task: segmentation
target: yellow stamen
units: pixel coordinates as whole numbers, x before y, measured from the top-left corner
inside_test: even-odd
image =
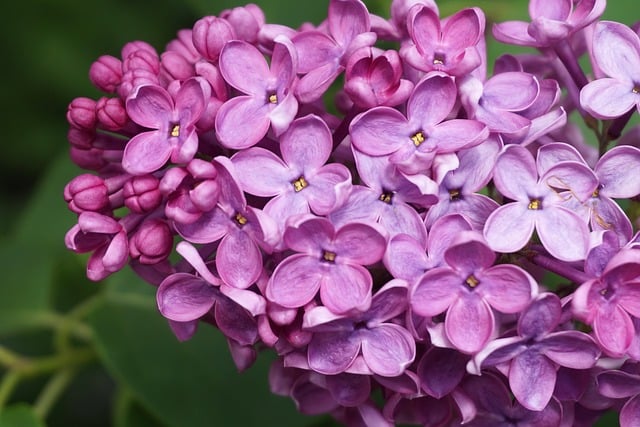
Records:
[[[411,137],[411,139],[416,147],[420,146],[425,140],[424,134],[420,131],[421,132],[418,132]]]
[[[323,254],[323,260],[331,263],[335,262],[336,254],[333,252],[328,251],[324,251]]]
[[[298,179],[292,182],[295,192],[299,192],[300,191],[308,186],[308,183],[304,177],[305,176],[300,176]]]
[[[542,202],[538,199],[535,199],[531,200],[528,206],[528,209],[531,210],[538,210],[542,208],[541,203]]]
[[[172,128],[170,133],[171,135],[171,137],[179,137],[180,133],[180,126],[179,124],[175,124]]]
[[[269,103],[273,104],[277,104],[278,102],[278,98],[276,94],[272,94],[268,96]]]
[[[479,281],[473,274],[469,276],[468,277],[465,281],[465,283],[471,288],[475,288],[479,283]]]
[[[237,213],[234,218],[234,219],[239,226],[243,226],[248,222],[247,218],[242,215],[241,213]]]
[[[599,188],[597,188],[593,191],[592,196],[593,198],[597,198],[599,195]]]
[[[444,65],[444,62],[440,59],[435,59],[434,57],[433,64],[436,65]]]
[[[640,93],[640,87],[638,86],[634,86],[633,90],[632,88],[632,93],[636,94]]]
[[[449,190],[450,197],[450,201],[456,201],[460,199],[460,190],[458,189],[451,189],[453,190]]]
[[[393,193],[388,192],[384,192],[379,196],[379,200],[385,203],[390,204],[391,204],[392,199],[393,197]]]

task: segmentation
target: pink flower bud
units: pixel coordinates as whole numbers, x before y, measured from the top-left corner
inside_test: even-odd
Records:
[[[101,127],[108,130],[113,131],[121,130],[128,122],[128,117],[123,102],[120,98],[108,98],[104,97],[99,99],[96,106],[97,118]]]
[[[225,19],[230,23],[234,30],[237,39],[243,40],[253,44],[257,41],[259,32],[261,28],[265,23],[265,16],[263,11],[255,4],[249,4],[243,7],[236,7],[232,9],[223,11],[220,15],[220,17]]]
[[[141,264],[155,264],[167,258],[173,247],[173,234],[166,222],[160,219],[150,219],[142,223],[142,224],[130,239],[129,247],[131,258],[138,259]]]
[[[68,130],[67,138],[71,145],[79,149],[88,149],[92,147],[95,139],[96,134],[94,130],[88,130],[72,127]]]
[[[123,71],[138,70],[145,70],[157,75],[160,68],[160,59],[155,51],[152,52],[147,50],[138,50],[131,53],[128,57],[124,59],[123,66]]]
[[[212,62],[217,62],[221,50],[226,42],[236,38],[234,31],[231,25],[227,20],[211,16],[207,16],[197,21],[193,28],[193,43],[195,47],[202,56]]]
[[[71,101],[68,107],[67,114],[67,119],[70,124],[79,128],[86,129],[93,129],[96,125],[96,102],[90,98],[82,97],[78,97]]]
[[[122,61],[110,55],[104,55],[100,57],[90,66],[89,77],[95,87],[107,93],[114,93],[116,89],[121,82],[122,78]]]
[[[157,53],[154,47],[148,43],[143,41],[132,41],[134,42],[129,42],[124,45],[121,51],[121,57],[125,60],[130,56],[136,52],[141,51],[145,51],[157,55]]]
[[[161,60],[163,74],[168,75],[169,80],[178,80],[183,81],[195,76],[195,71],[193,65],[183,56],[176,52],[171,51],[162,53]]]
[[[103,150],[92,148],[84,149],[73,145],[70,149],[70,158],[74,163],[83,169],[97,171],[103,168],[107,163],[103,157]]]
[[[152,175],[134,176],[132,179],[126,182],[123,189],[125,206],[135,213],[147,213],[158,207],[163,199],[159,189],[159,180]]]
[[[177,53],[184,57],[189,63],[195,63],[202,59],[201,55],[195,47],[192,40],[192,29],[183,29],[178,31],[178,37],[167,44],[166,51],[172,51]]]
[[[80,213],[84,211],[100,211],[109,205],[108,190],[103,179],[97,176],[89,174],[83,174],[76,177],[65,186],[64,193],[64,198],[68,205],[69,209],[76,213]]]

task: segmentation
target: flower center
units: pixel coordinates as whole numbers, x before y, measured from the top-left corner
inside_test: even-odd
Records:
[[[180,133],[180,125],[178,124],[174,124],[171,129],[170,133],[171,137],[179,137]]]
[[[451,189],[450,191],[449,189],[450,201],[457,201],[461,199],[460,189]]]
[[[410,137],[412,141],[416,147],[420,146],[425,140],[425,137],[421,130]]]
[[[632,90],[632,93],[636,94],[640,93],[640,85],[635,85]]]
[[[273,93],[268,96],[268,102],[272,104],[276,104],[278,103],[278,99],[277,94]]]
[[[239,227],[245,226],[248,221],[247,218],[242,215],[242,214],[238,212],[234,217],[234,220]]]
[[[335,252],[328,251],[324,250],[326,251],[323,251],[322,260],[329,263],[334,263],[335,261],[336,256]]]
[[[465,282],[469,288],[473,289],[474,288],[479,284],[479,280],[472,274],[470,275],[469,275],[465,281]]]
[[[379,200],[385,203],[390,204],[392,203],[393,195],[393,193],[388,191],[384,191],[379,197]]]
[[[540,199],[536,198],[535,199],[531,199],[529,204],[528,205],[528,209],[531,210],[538,210],[542,209],[542,203]]]
[[[444,65],[445,61],[445,55],[441,53],[436,53],[434,54],[433,65]]]
[[[302,190],[308,186],[308,183],[304,177],[305,176],[300,176],[298,179],[292,182],[295,192],[298,192]]]

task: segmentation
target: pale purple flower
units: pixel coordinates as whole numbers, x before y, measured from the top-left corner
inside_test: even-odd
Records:
[[[517,336],[498,339],[491,342],[472,359],[473,372],[480,373],[481,369],[507,363],[510,388],[521,405],[531,410],[538,411],[543,410],[549,403],[553,395],[559,366],[577,369],[588,369],[594,366],[600,355],[600,349],[594,340],[588,335],[582,332],[571,330],[557,330],[562,319],[562,307],[560,299],[554,293],[543,293],[518,317]]]
[[[488,131],[485,125],[477,121],[462,119],[454,119],[446,120],[456,103],[457,91],[454,79],[441,73],[433,73],[417,84],[408,102],[406,117],[397,110],[384,106],[371,109],[356,117],[351,123],[350,130],[353,145],[360,151],[372,156],[390,155],[389,160],[406,174],[416,174],[429,169],[434,162],[436,155],[453,153],[462,148],[472,146],[485,140],[488,136]]]
[[[497,256],[484,242],[477,232],[467,232],[461,234],[458,241],[450,246],[444,253],[445,265],[431,269],[422,275],[413,289],[410,299],[413,312],[424,317],[436,316],[446,311],[444,327],[447,337],[456,348],[465,353],[474,353],[480,351],[495,334],[495,319],[494,310],[504,313],[517,313],[526,307],[537,291],[537,284],[529,274],[518,266],[507,264],[494,265]]]
[[[299,56],[299,65],[298,72],[304,74],[296,88],[296,95],[303,103],[309,103],[319,98],[330,86],[344,69],[351,54],[360,48],[373,45],[376,39],[376,34],[370,31],[370,18],[369,13],[364,3],[358,0],[331,0],[329,4],[326,33],[318,30],[301,31],[292,39]]]
[[[353,187],[349,197],[344,204],[329,215],[332,222],[338,226],[353,221],[370,221],[377,222],[386,229],[390,237],[400,234],[406,234],[412,236],[421,241],[426,240],[426,230],[422,219],[414,207],[410,203],[425,206],[432,204],[435,199],[436,184],[426,176],[420,175],[419,186],[405,178],[384,156],[372,157],[354,150],[354,156],[361,181],[364,185],[357,185]]]
[[[607,77],[597,79],[583,87],[580,93],[580,103],[582,107],[596,118],[609,119],[620,117],[635,106],[640,112],[640,39],[637,33],[627,26],[618,22],[602,21],[595,25],[593,36],[593,60],[599,68]]]
[[[235,167],[240,185],[248,193],[262,197],[272,197],[264,208],[265,213],[273,217],[284,231],[284,225],[288,217],[297,214],[313,212],[318,215],[327,215],[345,202],[351,189],[351,175],[346,166],[338,163],[327,163],[332,152],[332,139],[330,130],[324,121],[315,115],[310,115],[296,119],[281,137],[279,146],[282,159],[272,152],[260,147],[253,147],[236,153],[231,160]]]
[[[570,198],[574,197],[578,204],[586,201],[597,187],[597,179],[593,173],[586,165],[571,161],[561,162],[545,171],[540,170],[529,151],[522,147],[510,145],[506,147],[499,156],[494,170],[493,180],[497,189],[506,197],[515,201],[499,206],[487,219],[484,230],[484,234],[490,247],[497,252],[515,252],[523,248],[529,241],[535,228],[544,247],[555,257],[564,261],[575,261],[584,259],[589,245],[589,234],[587,223],[574,212],[562,205]]]
[[[435,220],[429,231],[428,237],[424,240],[419,240],[409,235],[401,234],[390,238],[383,260],[386,268],[394,277],[403,279],[413,283],[428,270],[440,266],[444,263],[444,254],[461,232],[473,230],[471,224],[462,216],[458,214],[449,214]]]
[[[138,133],[127,143],[122,160],[122,166],[128,172],[135,175],[141,175],[153,172],[161,168],[170,158],[173,163],[186,163],[194,157],[198,147],[198,134],[195,128],[195,124],[204,110],[207,101],[210,95],[210,86],[205,82],[196,78],[188,80],[181,84],[174,96],[162,87],[154,85],[145,85],[138,87],[127,101],[126,107],[129,117],[138,124],[154,130]]]
[[[298,103],[293,93],[298,61],[296,50],[289,39],[280,36],[276,41],[270,66],[261,52],[255,46],[243,41],[233,40],[225,44],[220,54],[219,63],[220,71],[226,82],[243,94],[232,98],[222,104],[216,116],[215,125],[216,134],[221,144],[228,148],[239,149],[251,147],[260,141],[267,133],[270,126],[278,136],[286,130],[298,111]]]
[[[270,251],[277,233],[277,228],[270,218],[259,210],[248,205],[234,175],[233,166],[228,158],[220,156],[214,159],[218,173],[217,181],[220,185],[220,198],[218,204],[212,209],[202,214],[197,221],[190,223],[175,223],[175,227],[179,234],[187,240],[196,243],[209,243],[220,241],[215,258],[215,264],[219,275],[226,284],[237,288],[246,289],[256,281],[262,272],[263,262],[263,255],[261,250]]]
[[[294,308],[301,307],[313,300],[319,290],[322,304],[336,314],[348,313],[353,310],[363,311],[368,309],[371,303],[372,278],[370,272],[363,266],[373,264],[382,259],[386,245],[386,238],[374,224],[352,222],[336,229],[328,219],[316,217],[310,215],[303,215],[288,224],[283,237],[286,246],[297,252],[280,262],[273,273],[266,289],[266,295],[269,300],[285,307]]]
[[[549,47],[560,41],[567,39],[570,35],[591,24],[601,16],[606,6],[606,0],[584,0],[576,2],[571,0],[530,0],[529,5],[529,14],[532,22],[516,21],[508,21],[493,25],[493,35],[500,42],[524,46],[541,47]]]
[[[485,195],[477,193],[490,181],[497,156],[503,145],[497,137],[491,137],[484,142],[473,147],[460,150],[457,154],[460,163],[457,169],[448,172],[440,184],[439,195],[439,201],[428,209],[425,219],[426,228],[431,228],[435,221],[439,218],[449,214],[456,213],[464,215],[475,229],[482,230],[487,218],[499,205],[492,199]]]
[[[407,305],[407,283],[397,279],[388,283],[373,296],[370,308],[362,313],[349,316],[339,316],[322,306],[313,308],[305,313],[303,327],[314,333],[308,347],[308,360],[310,368],[323,374],[334,375],[346,371],[361,352],[363,360],[372,373],[386,377],[394,377],[402,374],[415,357],[415,341],[409,332],[403,327],[389,321],[405,312]]]
[[[604,352],[615,357],[623,356],[628,350],[631,345],[635,335],[634,318],[640,318],[640,250],[625,248],[611,258],[601,275],[584,283],[575,291],[572,301],[573,312],[576,316],[593,327],[594,335]]]
[[[410,66],[426,72],[439,71],[455,76],[462,76],[474,70],[483,64],[484,52],[484,38],[485,18],[481,8],[468,8],[460,11],[441,22],[437,11],[427,5],[413,7],[409,12],[407,19],[409,34],[413,43],[402,48],[401,55]]]

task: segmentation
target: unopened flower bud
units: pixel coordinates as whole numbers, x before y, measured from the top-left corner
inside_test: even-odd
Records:
[[[82,97],[78,97],[71,101],[68,107],[67,114],[67,119],[70,124],[79,128],[86,129],[93,129],[96,124],[96,102],[90,98]]]
[[[103,150],[94,148],[81,148],[73,145],[70,149],[70,158],[74,163],[83,169],[92,170],[96,171],[102,169],[107,163],[103,157]]]
[[[103,179],[97,176],[89,174],[83,174],[76,177],[67,184],[64,190],[64,198],[68,205],[69,209],[76,213],[80,213],[84,211],[100,211],[109,205],[108,190]]]
[[[263,11],[255,4],[248,4],[243,7],[236,7],[222,12],[219,16],[229,22],[233,28],[237,39],[243,40],[254,44],[258,38],[258,34],[261,28],[265,23],[265,16]]]
[[[110,55],[101,56],[90,66],[89,77],[95,87],[107,93],[114,93],[121,82],[123,73],[122,72],[122,61]]]
[[[120,130],[127,124],[128,118],[123,102],[120,98],[109,98],[103,97],[98,100],[96,107],[97,119],[101,127],[107,130],[114,131]]]
[[[231,25],[227,20],[212,16],[208,16],[199,20],[194,24],[193,31],[193,43],[195,47],[202,56],[212,62],[217,62],[221,50],[226,42],[236,38],[234,31]]]
[[[159,189],[159,180],[151,175],[143,175],[141,176],[135,176],[125,184],[123,189],[125,206],[135,213],[147,213],[158,207],[162,200],[162,195]]]
[[[193,65],[182,55],[176,52],[170,51],[162,53],[161,61],[163,73],[169,74],[167,79],[177,81],[184,81],[195,75],[195,71]]]
[[[141,264],[155,264],[167,258],[172,250],[173,244],[173,234],[166,222],[160,219],[149,219],[142,223],[141,225],[131,238],[129,247],[131,258],[138,259]]]

